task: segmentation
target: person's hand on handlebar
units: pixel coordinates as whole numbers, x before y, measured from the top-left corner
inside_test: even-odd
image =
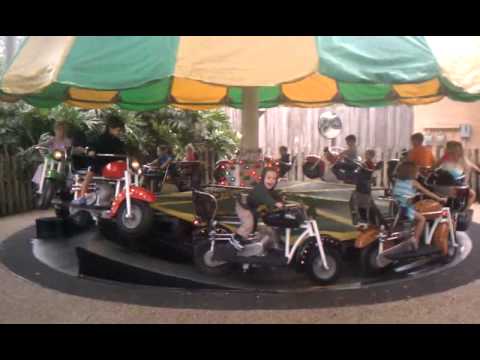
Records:
[[[282,202],[279,202],[275,203],[275,206],[278,208],[282,209],[284,208],[284,204]]]
[[[75,155],[84,155],[86,153],[86,149],[84,147],[80,146],[74,146],[76,147],[72,147],[72,154]]]

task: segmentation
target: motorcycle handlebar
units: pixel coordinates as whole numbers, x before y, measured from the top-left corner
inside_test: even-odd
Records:
[[[122,154],[115,154],[101,153],[97,153],[93,156],[100,157],[119,157],[126,158],[129,156]]]

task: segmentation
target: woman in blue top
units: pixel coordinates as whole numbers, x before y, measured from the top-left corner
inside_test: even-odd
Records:
[[[415,236],[411,240],[411,241],[417,251],[426,220],[422,214],[416,212],[412,201],[417,192],[420,192],[444,204],[447,200],[446,198],[442,198],[422,186],[416,179],[418,174],[418,170],[414,162],[410,161],[405,161],[398,166],[397,173],[397,178],[393,190],[393,195],[400,207],[405,209],[407,217],[412,221],[415,220]]]

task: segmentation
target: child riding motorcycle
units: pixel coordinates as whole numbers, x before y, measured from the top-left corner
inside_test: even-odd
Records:
[[[353,174],[358,167],[357,160],[358,162],[358,153],[356,143],[356,139],[355,135],[348,135],[345,139],[347,145],[347,149],[340,153],[337,158],[335,163],[331,169],[336,178],[347,183],[353,183],[355,182]]]
[[[416,133],[411,136],[410,141],[411,139],[412,148],[408,151],[407,160],[413,161],[418,168],[431,168],[435,163],[435,157],[430,149],[423,145],[424,137],[422,133]]]
[[[80,193],[78,198],[72,201],[72,205],[85,205],[87,201],[86,194],[90,184],[95,174],[99,175],[106,164],[112,160],[108,159],[93,158],[96,153],[102,153],[120,155],[126,155],[126,148],[124,143],[118,138],[124,130],[124,124],[120,117],[114,114],[110,114],[107,118],[107,122],[105,131],[97,140],[88,151],[88,155],[92,157],[89,161],[89,167],[81,187]]]
[[[51,152],[56,149],[67,151],[72,145],[72,140],[66,136],[66,123],[62,121],[56,121],[54,128],[54,136],[46,142],[38,145],[48,148]],[[36,185],[40,184],[43,168],[43,164],[39,164],[32,180]]]
[[[373,172],[378,169],[378,165],[374,161],[376,154],[374,149],[368,149],[365,153],[365,162],[362,163],[362,167],[358,169],[355,182],[356,186],[355,190],[352,194],[350,205],[356,226],[362,229],[364,229],[368,227],[370,212],[376,209],[371,195],[372,177]]]
[[[446,203],[448,198],[443,198],[430,191],[423,186],[416,180],[418,173],[418,169],[414,162],[410,161],[405,161],[400,164],[397,169],[397,177],[393,190],[393,196],[400,208],[400,211],[405,211],[406,217],[411,221],[415,221],[415,230],[414,237],[410,241],[416,251],[418,250],[421,236],[423,232],[426,221],[426,218],[421,214],[415,211],[415,208],[411,201],[418,191],[436,200],[441,203]]]
[[[280,195],[274,189],[277,184],[278,178],[277,171],[273,168],[267,167],[262,170],[261,180],[249,193],[245,201],[240,200],[236,202],[236,212],[241,222],[241,226],[235,230],[235,234],[232,240],[232,245],[239,250],[249,243],[248,239],[248,235],[254,231],[258,218],[259,208],[262,207],[282,209],[284,205]],[[261,241],[265,248],[271,246],[272,242],[277,245],[278,240],[274,230],[267,227],[264,231],[268,234],[267,239]]]

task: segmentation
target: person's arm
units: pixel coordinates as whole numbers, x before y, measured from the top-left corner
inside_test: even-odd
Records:
[[[407,161],[414,161],[413,157],[412,150],[408,150],[410,151],[407,151],[406,158]]]
[[[465,158],[465,163],[466,161],[467,166],[474,170],[478,173],[480,173],[480,169],[477,165],[472,162],[467,158]]]
[[[441,160],[443,159],[438,159],[435,163],[434,161],[434,166],[433,164],[432,169],[436,169],[440,167],[441,166],[443,161]]]
[[[284,206],[284,202],[285,200],[283,196],[277,191],[273,191],[272,198],[276,201],[275,206],[278,208],[283,208]]]
[[[447,197],[443,198],[432,192],[427,189],[418,182],[419,181],[414,180],[413,183],[414,188],[425,194],[430,197],[442,203],[444,203],[447,201]]]
[[[161,170],[162,168],[162,170],[168,167],[170,164],[172,160],[170,159],[166,160],[160,167]]]
[[[431,160],[432,168],[436,168],[433,166],[436,165],[438,161],[437,160],[435,156],[431,150],[430,149],[431,156]]]
[[[338,155],[337,160],[341,159],[347,156],[348,149],[343,151]]]
[[[265,188],[261,187],[257,187],[252,190],[251,196],[257,204],[262,205],[266,205],[269,207],[275,207],[277,202],[272,197]]]
[[[159,160],[158,158],[154,160],[148,164],[146,164],[150,167],[153,167],[158,164]]]

